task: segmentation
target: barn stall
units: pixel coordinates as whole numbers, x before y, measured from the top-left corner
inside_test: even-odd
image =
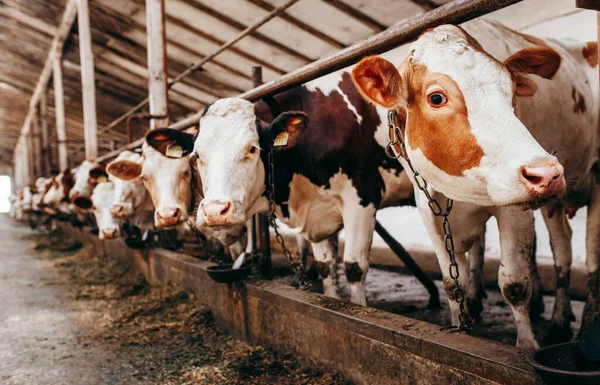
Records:
[[[517,29],[535,29],[552,19],[583,20],[594,28],[595,14],[579,11],[569,2],[557,2],[541,8],[539,2],[527,1],[520,4],[527,17],[516,19],[509,6],[519,1],[388,1],[376,2],[348,1],[249,1],[245,2],[175,1],[101,1],[57,2],[5,1],[2,7],[7,48],[7,64],[3,72],[5,88],[2,154],[12,160],[15,187],[31,184],[36,178],[92,158],[99,162],[111,160],[123,150],[139,148],[148,129],[167,126],[183,131],[197,125],[202,109],[217,98],[236,96],[256,101],[353,64],[365,55],[384,52],[415,39],[423,30],[445,23],[460,23],[509,7],[492,16]],[[99,241],[84,231],[68,227],[64,230],[86,239],[141,270],[151,283],[177,282],[193,290],[200,302],[208,305],[221,325],[238,338],[284,351],[291,351],[341,371],[359,383],[437,382],[458,383],[536,383],[540,381],[517,348],[494,341],[440,330],[439,326],[403,316],[334,300],[312,293],[296,290],[275,280],[220,285],[209,279],[205,270],[211,263],[167,250],[135,251],[127,248],[119,241]],[[378,228],[373,262],[388,267],[397,265],[418,275],[432,299],[438,295],[430,276],[440,275],[436,260],[420,244],[405,251],[386,230],[397,226],[392,222]],[[269,256],[271,242],[277,252],[280,246],[271,239],[265,217],[256,219],[256,249]],[[587,272],[574,269],[574,295],[585,296]],[[540,268],[546,290],[552,291],[553,267],[549,262]],[[486,265],[487,282],[495,283],[499,261]],[[292,233],[285,232],[288,245],[293,241]],[[273,263],[282,263],[279,255],[273,255]]]

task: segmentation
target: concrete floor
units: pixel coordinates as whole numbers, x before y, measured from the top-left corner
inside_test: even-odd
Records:
[[[77,335],[78,327],[75,321],[77,312],[72,305],[72,301],[55,271],[45,268],[44,262],[28,249],[31,242],[23,238],[32,232],[27,228],[4,215],[0,216],[0,384],[13,385],[55,385],[70,384],[87,385],[105,383],[105,364],[112,359],[112,353],[95,345],[93,349],[78,341]]]

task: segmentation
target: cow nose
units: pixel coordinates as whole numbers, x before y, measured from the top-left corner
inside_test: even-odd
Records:
[[[104,236],[104,238],[108,239],[112,239],[116,237],[117,233],[117,229],[113,228],[106,228],[108,229],[103,229],[102,232]]]
[[[549,164],[547,163],[542,165],[526,166],[521,169],[521,181],[528,190],[534,193],[539,197],[547,197],[561,195],[566,191],[566,183],[564,177],[564,167],[557,161]]]
[[[111,215],[114,217],[120,217],[124,215],[125,214],[125,210],[124,206],[114,204],[111,208]]]
[[[182,210],[179,208],[164,208],[156,211],[156,216],[160,225],[164,227],[172,226],[176,225],[180,223],[182,219]]]
[[[213,201],[202,205],[202,209],[205,218],[205,222],[209,225],[220,225],[227,224],[227,219],[233,215],[234,210],[232,202],[225,202]]]

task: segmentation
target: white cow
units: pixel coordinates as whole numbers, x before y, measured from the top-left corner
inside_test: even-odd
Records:
[[[564,205],[588,205],[588,266],[591,274],[598,274],[599,258],[600,190],[593,180],[592,169],[597,160],[597,108],[586,109],[585,105],[597,106],[597,45],[537,38],[512,31],[495,22],[475,21],[464,26],[472,35],[457,27],[446,25],[427,31],[412,45],[409,57],[403,60],[391,58],[399,67],[380,57],[365,58],[353,69],[353,79],[364,97],[383,108],[382,114],[395,110],[402,121],[408,155],[415,167],[428,182],[430,195],[442,203],[448,197],[457,200],[450,216],[460,273],[460,287],[467,288],[468,267],[464,256],[490,216],[496,216],[500,233],[501,261],[498,281],[503,295],[513,310],[518,330],[517,345],[526,348],[537,348],[528,313],[531,291],[531,254],[534,228],[531,208],[558,197],[562,198],[553,217],[543,210],[553,243],[559,280],[568,281],[570,258],[565,242],[571,236],[564,214]],[[444,279],[444,286],[451,299],[455,286],[449,276],[449,258],[445,250],[441,220],[432,214],[422,193],[417,191],[417,204],[437,253]],[[565,320],[566,291],[559,291],[553,318],[557,323]],[[376,136],[382,147],[387,144],[388,128],[381,126]],[[458,305],[451,300],[453,324],[458,324]],[[569,180],[567,196],[564,174]],[[562,242],[565,250],[555,250]]]

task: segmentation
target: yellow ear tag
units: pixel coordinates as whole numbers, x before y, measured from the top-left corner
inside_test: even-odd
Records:
[[[165,155],[168,157],[173,158],[182,158],[183,154],[183,150],[181,146],[176,144],[172,144],[167,147]]]
[[[109,179],[106,176],[102,175],[97,178],[97,183],[103,183],[107,181]]]
[[[274,140],[273,146],[276,147],[285,146],[288,144],[289,134],[287,131],[283,131],[277,135]]]

